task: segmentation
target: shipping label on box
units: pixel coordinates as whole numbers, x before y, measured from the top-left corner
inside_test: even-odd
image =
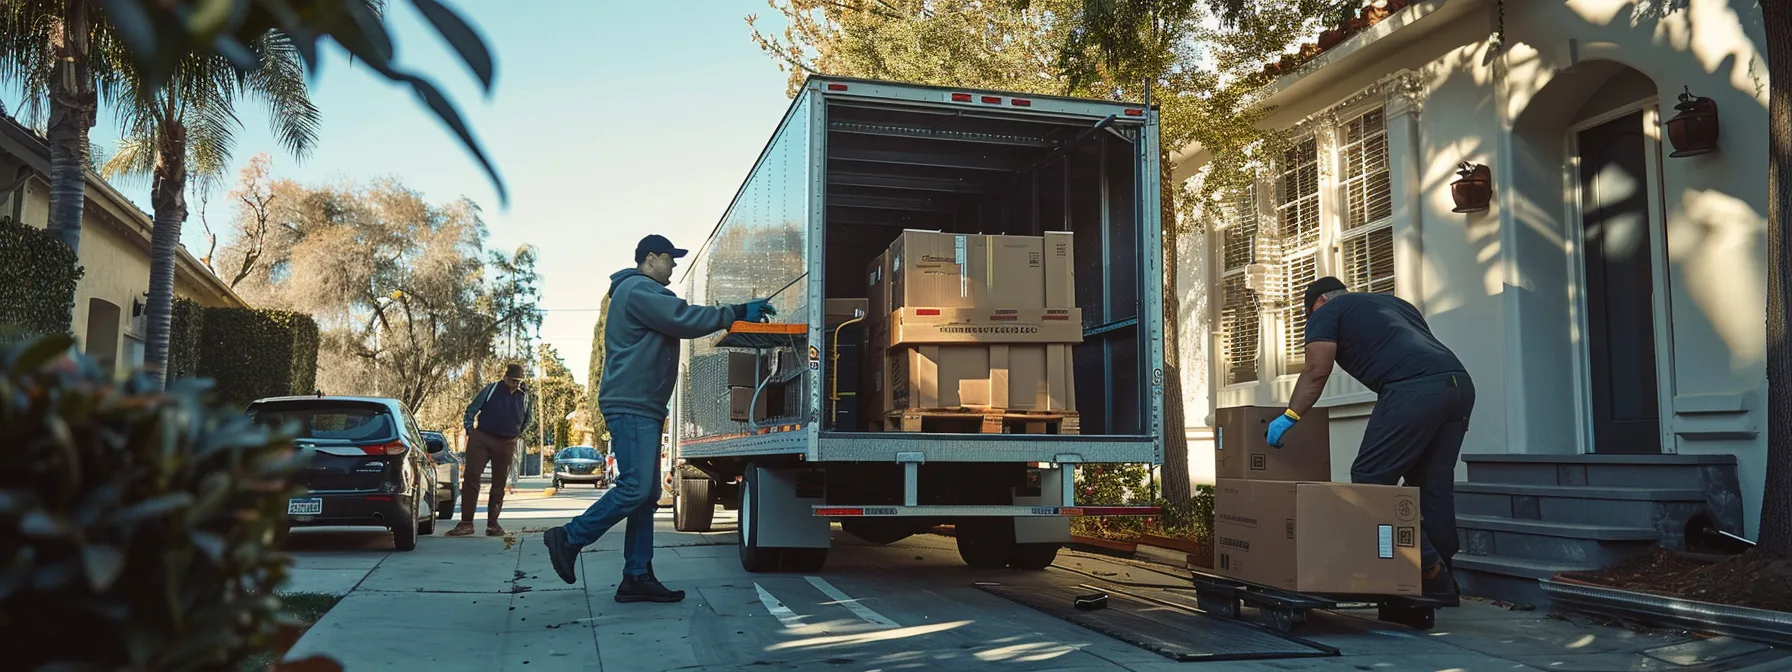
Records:
[[[1284,434],[1282,448],[1268,446],[1266,433],[1269,423],[1284,412],[1284,407],[1244,406],[1217,409],[1214,451],[1216,478],[1250,479],[1276,481],[1331,481],[1332,473],[1328,410],[1321,407],[1312,408],[1294,427]]]
[[[1045,232],[1043,237],[1044,291],[1044,307],[1056,309],[1072,308],[1077,307],[1074,265],[1073,235],[1069,232]]]
[[[1215,570],[1222,575],[1252,583],[1299,592],[1378,595],[1420,594],[1419,521],[1416,488],[1358,484],[1222,479],[1217,480],[1215,495]]]
[[[889,316],[891,346],[914,344],[1005,343],[1082,343],[1082,322],[1080,309],[1045,310],[1041,309],[1018,310],[933,308],[906,307],[897,310]]]

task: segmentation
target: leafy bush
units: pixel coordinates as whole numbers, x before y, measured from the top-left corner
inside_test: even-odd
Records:
[[[265,397],[310,393],[316,389],[316,366],[319,335],[315,321],[308,315],[288,311],[229,308],[209,308],[204,310],[203,341],[199,356],[198,374],[215,380],[217,399],[228,403],[243,404]]]
[[[1164,508],[1160,515],[1150,517],[1127,516],[1104,517],[1092,516],[1073,518],[1072,530],[1076,535],[1118,540],[1133,540],[1144,534],[1184,539],[1202,539],[1210,533],[1213,523],[1213,489],[1209,486],[1198,486],[1193,497],[1187,501],[1173,502],[1164,499],[1150,484],[1150,466],[1145,464],[1088,464],[1077,467],[1077,503],[1093,505],[1158,506]]]
[[[143,375],[118,384],[85,357],[67,355],[73,338],[58,334],[0,352],[0,492],[0,624],[0,651],[6,651],[7,669],[186,670],[230,670],[244,658],[289,646],[293,638],[275,590],[286,580],[290,558],[278,550],[287,499],[298,492],[288,480],[303,464],[286,438],[274,435],[237,413],[205,407],[199,397],[204,381],[177,381],[164,393]]]
[[[189,299],[175,298],[172,306],[167,379],[172,380],[197,377],[199,373],[204,334],[204,307]]]
[[[0,216],[0,342],[13,342],[43,335],[70,333],[77,283],[84,272],[78,263],[77,255],[64,243],[43,231]]]

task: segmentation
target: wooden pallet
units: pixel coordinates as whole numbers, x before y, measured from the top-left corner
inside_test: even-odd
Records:
[[[898,432],[1012,434],[1057,434],[1074,435],[1080,433],[1080,417],[1076,411],[1038,411],[992,408],[952,408],[948,409],[901,409],[889,412],[885,417],[884,430]]]

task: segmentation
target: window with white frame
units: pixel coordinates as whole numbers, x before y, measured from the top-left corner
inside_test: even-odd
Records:
[[[1346,121],[1338,128],[1339,190],[1342,219],[1338,240],[1341,257],[1340,276],[1353,291],[1387,293],[1394,291],[1394,244],[1392,226],[1392,201],[1385,110],[1378,107]]]
[[[1258,238],[1258,224],[1256,188],[1247,186],[1215,206],[1221,243],[1221,311],[1219,352],[1223,358],[1224,385],[1256,381],[1258,377],[1257,363],[1262,337],[1259,316],[1259,300],[1247,283],[1247,267],[1254,262]]]
[[[1317,138],[1308,137],[1297,141],[1283,153],[1277,166],[1276,209],[1280,280],[1278,284],[1281,366],[1282,375],[1298,373],[1304,363],[1304,333],[1306,317],[1301,299],[1306,285],[1316,279],[1316,253],[1320,236],[1320,176]]]

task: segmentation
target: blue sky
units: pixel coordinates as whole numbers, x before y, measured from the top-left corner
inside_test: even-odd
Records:
[[[701,0],[694,2],[609,2],[533,0],[523,12],[516,3],[448,1],[479,28],[496,55],[497,78],[489,98],[481,94],[472,75],[426,32],[408,3],[392,3],[400,62],[426,73],[456,101],[498,166],[511,194],[509,208],[499,207],[495,191],[469,154],[409,93],[348,62],[333,49],[311,91],[323,114],[319,146],[303,164],[280,151],[258,106],[245,106],[230,182],[239,166],[259,152],[271,153],[274,175],[310,183],[395,175],[436,203],[467,196],[483,206],[493,249],[511,250],[526,242],[540,247],[544,308],[557,309],[597,308],[612,272],[632,265],[633,244],[646,233],[664,233],[683,247],[696,248],[712,229],[787,107],[785,76],[753,43],[744,17],[758,13],[762,26],[781,32],[783,19],[762,0]],[[596,312],[548,312],[541,335],[556,346],[581,381],[586,373]],[[182,233],[189,250],[204,254],[197,194],[188,194],[193,213]],[[112,144],[117,131],[114,119],[104,116],[94,130],[95,142]],[[147,211],[149,184],[145,182],[117,185]],[[215,228],[227,221],[231,212],[215,195],[209,213]]]

